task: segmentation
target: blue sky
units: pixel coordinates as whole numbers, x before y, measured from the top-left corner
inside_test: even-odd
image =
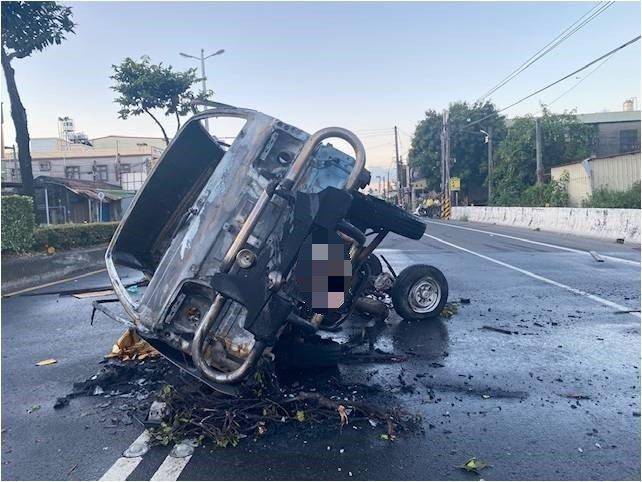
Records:
[[[362,133],[371,166],[388,166],[393,153],[392,126],[396,124],[401,128],[402,153],[409,148],[409,136],[427,108],[442,109],[454,100],[475,100],[582,15],[596,2],[559,2],[343,3],[177,3],[170,2],[110,3],[71,3],[78,29],[65,43],[14,63],[19,88],[28,113],[32,138],[57,135],[56,117],[68,114],[91,137],[113,134],[132,135],[159,135],[156,125],[145,117],[119,121],[110,86],[111,65],[127,57],[147,56],[182,69],[197,65],[177,55],[181,51],[197,54],[202,46],[208,51],[226,48],[226,53],[207,61],[209,85],[221,102],[258,109],[310,132],[334,124]],[[498,106],[505,106],[640,34],[640,3],[620,1],[492,96]],[[623,99],[640,94],[640,43],[618,53],[588,79],[553,105],[555,111],[577,108],[580,113],[621,109]],[[539,102],[549,102],[578,80],[572,79],[506,112],[510,116],[537,111]],[[3,78],[6,144],[11,144],[13,136]],[[173,133],[174,122],[167,118],[167,125]]]

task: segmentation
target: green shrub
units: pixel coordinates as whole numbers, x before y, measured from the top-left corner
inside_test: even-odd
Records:
[[[43,250],[52,247],[58,250],[98,245],[108,243],[112,237],[118,224],[116,221],[109,223],[68,224],[52,225],[36,229],[34,234],[35,240],[32,247],[36,250]]]
[[[582,202],[583,207],[596,208],[617,208],[640,209],[641,205],[640,182],[636,182],[629,190],[623,191],[614,191],[603,188],[596,191]]]
[[[33,199],[28,196],[10,195],[8,196],[2,196],[1,217],[2,218],[1,225],[1,248],[3,252],[6,251],[21,253],[31,249],[33,242],[33,236],[35,225],[35,218],[33,208]]]
[[[546,183],[538,184],[530,186],[520,192],[516,189],[506,188],[502,193],[494,195],[492,204],[498,206],[545,207],[543,206],[560,207],[564,207],[568,206],[569,200],[568,189],[569,175],[567,171],[557,180],[553,179]]]

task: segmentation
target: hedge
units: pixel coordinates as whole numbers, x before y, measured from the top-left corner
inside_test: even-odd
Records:
[[[36,229],[34,233],[35,242],[33,244],[33,249],[40,251],[52,247],[58,250],[98,245],[108,243],[111,239],[119,222],[104,223],[67,224],[53,225]]]
[[[12,195],[2,196],[1,209],[1,247],[2,251],[9,251],[17,253],[22,253],[31,249],[34,241],[33,234],[35,226],[35,218],[33,208],[33,200],[30,196]]]

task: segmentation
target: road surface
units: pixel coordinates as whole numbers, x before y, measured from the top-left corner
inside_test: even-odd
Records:
[[[382,348],[415,355],[403,364],[341,367],[344,379],[379,384],[394,394],[403,408],[422,415],[425,434],[405,434],[392,443],[381,439],[377,428],[343,429],[333,426],[310,428],[293,426],[272,432],[256,441],[246,439],[235,449],[198,448],[189,460],[168,457],[171,447],[157,447],[128,465],[119,460],[123,451],[142,434],[138,424],[107,428],[101,397],[77,398],[60,411],[52,408],[55,398],[69,393],[72,383],[90,377],[123,328],[102,317],[90,327],[91,300],[52,295],[6,297],[2,304],[2,479],[98,479],[110,472],[132,480],[169,479],[462,479],[477,480],[481,477],[456,468],[474,456],[491,464],[480,475],[486,479],[640,479],[640,247],[482,224],[429,221],[425,237],[417,242],[390,235],[378,251],[398,270],[412,263],[429,263],[442,269],[449,282],[451,300],[469,299],[452,318],[413,324],[393,318],[377,343]],[[106,285],[105,272],[40,290]],[[33,364],[48,357],[59,360],[55,365],[37,367]],[[413,387],[412,392],[399,390],[399,375]],[[512,331],[511,335],[488,330],[484,325]],[[588,251],[593,251],[605,261],[599,263]]]

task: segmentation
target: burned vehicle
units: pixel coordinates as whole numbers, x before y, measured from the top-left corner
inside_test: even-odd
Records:
[[[271,349],[285,330],[297,330],[306,333],[338,328],[355,309],[381,315],[381,302],[365,295],[374,284],[386,285],[397,313],[405,319],[422,320],[439,315],[447,299],[448,287],[443,274],[433,266],[412,265],[393,277],[384,271],[374,251],[389,232],[413,239],[420,239],[426,226],[408,213],[377,198],[358,191],[369,183],[364,147],[354,134],[342,128],[325,128],[311,135],[272,117],[253,110],[216,104],[187,121],[162,155],[128,209],[107,250],[105,263],[115,292],[126,317],[96,302],[94,308],[134,328],[136,332],[170,359],[214,387],[226,391],[246,378],[263,354]],[[203,125],[205,118],[241,118],[245,123],[230,145],[209,134]],[[121,277],[123,268],[141,271],[149,282],[135,294],[127,289]],[[332,138],[343,139],[354,149],[354,158],[326,142]]]

